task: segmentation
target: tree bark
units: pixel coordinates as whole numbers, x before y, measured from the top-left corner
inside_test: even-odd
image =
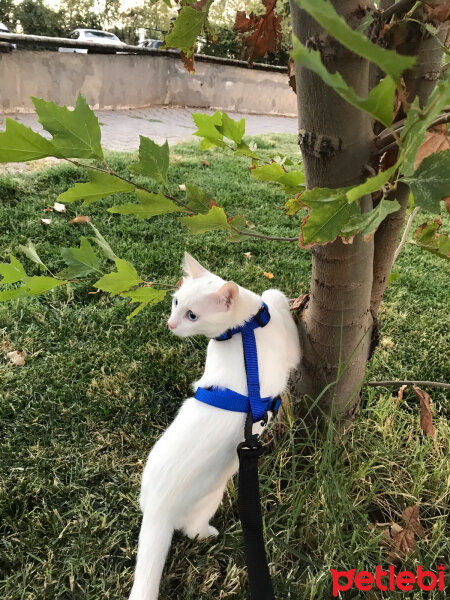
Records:
[[[303,350],[301,363],[293,378],[292,391],[300,414],[304,413],[305,400],[315,402],[321,411],[328,414],[332,408],[345,419],[358,411],[360,399],[359,394],[369,353],[372,323],[370,300],[372,286],[373,240],[365,242],[357,235],[351,245],[339,241],[312,248],[312,277],[309,303],[299,316],[299,329]],[[367,114],[355,108],[340,97],[317,76],[307,69],[297,66],[296,73],[299,126],[299,142],[303,156],[307,187],[342,187],[360,183],[368,176],[364,166],[369,162],[373,141],[371,119]],[[292,1],[291,8],[294,32],[304,45],[320,50],[324,63],[330,71],[338,71],[360,96],[367,96],[369,89],[369,62],[353,54],[325,33],[322,28]],[[334,0],[333,4],[352,26],[357,26],[362,4],[359,0]],[[372,207],[370,196],[363,199],[364,210],[368,210]]]

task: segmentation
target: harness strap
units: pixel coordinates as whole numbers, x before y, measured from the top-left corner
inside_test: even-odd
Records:
[[[251,600],[275,600],[265,548],[261,504],[259,489],[258,462],[262,448],[259,436],[252,431],[254,421],[267,420],[267,412],[271,411],[275,414],[280,406],[281,398],[261,398],[257,351],[254,329],[264,327],[270,320],[270,314],[267,306],[264,302],[258,313],[242,326],[228,330],[214,339],[221,341],[229,340],[234,334],[241,333],[247,382],[247,397],[228,389],[214,388],[206,389],[198,387],[195,398],[210,405],[228,410],[247,413],[245,428],[245,441],[239,444],[237,449],[239,460],[238,510],[242,526]]]

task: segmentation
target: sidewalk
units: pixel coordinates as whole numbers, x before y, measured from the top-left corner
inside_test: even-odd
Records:
[[[191,115],[196,112],[211,114],[215,111],[205,109],[152,107],[141,109],[110,111],[95,111],[98,117],[102,132],[102,145],[109,150],[124,151],[136,150],[139,146],[139,135],[147,136],[159,144],[163,143],[167,139],[170,145],[190,138],[196,128]],[[297,133],[297,119],[290,117],[242,114],[229,112],[230,116],[235,119],[246,118],[246,134],[251,135],[271,133]],[[19,114],[17,115],[6,115],[40,132],[42,128],[35,114]],[[0,115],[0,132],[5,129],[5,115]]]

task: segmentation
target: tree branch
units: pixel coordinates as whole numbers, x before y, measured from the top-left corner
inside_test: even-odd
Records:
[[[394,380],[392,381],[375,381],[367,382],[364,386],[375,387],[386,387],[408,385],[414,385],[426,387],[434,387],[446,389],[450,389],[450,383],[445,383],[429,381],[413,381],[408,380],[398,381]]]
[[[231,226],[232,230],[240,235],[273,241],[297,242],[299,238],[298,237],[293,237],[291,238],[287,237],[269,236],[264,234],[260,234],[252,232],[242,231],[235,227]]]
[[[393,16],[395,15],[400,17],[407,13],[415,4],[417,0],[400,0],[388,8],[381,12],[380,17],[381,21],[386,22]]]
[[[409,217],[400,242],[394,254],[393,263],[394,264],[398,256],[402,250],[406,242],[408,234],[411,228],[414,219],[417,213],[420,209],[420,207],[415,207]]]

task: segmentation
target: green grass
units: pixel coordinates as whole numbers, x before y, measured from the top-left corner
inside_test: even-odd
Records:
[[[13,367],[6,358],[0,359],[0,597],[5,600],[123,599],[130,590],[140,518],[137,502],[141,473],[147,453],[177,410],[204,366],[206,339],[180,340],[170,335],[165,324],[170,308],[169,300],[126,321],[132,307],[127,300],[111,300],[104,294],[88,295],[88,283],[33,298],[0,304],[0,330],[5,350],[14,349],[26,352],[25,367]],[[324,437],[295,423],[274,425],[272,451],[262,462],[262,483],[269,555],[278,599],[331,599],[329,569],[370,568],[385,563],[386,552],[380,545],[380,523],[400,522],[404,507],[418,503],[427,538],[416,543],[416,551],[403,564],[414,571],[418,563],[435,571],[437,561],[448,564],[450,532],[446,523],[449,496],[448,397],[441,389],[432,392],[436,440],[420,435],[418,403],[410,391],[397,405],[386,390],[365,389],[363,410],[349,432],[337,438],[331,428]],[[84,180],[84,174],[72,166],[57,166],[29,175],[0,177],[0,256],[4,259],[21,244],[32,238],[43,259],[56,271],[62,267],[57,247],[77,244],[88,226],[67,224],[75,214],[88,214],[119,256],[132,262],[143,277],[171,284],[179,278],[181,257],[185,247],[210,269],[258,292],[276,285],[292,298],[309,289],[310,255],[293,244],[252,242],[231,245],[222,233],[188,238],[174,218],[162,217],[148,222],[106,213],[105,206],[119,203],[117,198],[87,207],[68,205],[66,215],[50,214],[54,222],[46,229],[39,224],[43,209],[74,182]],[[448,275],[444,262],[408,244],[395,267],[401,277],[389,287],[382,313],[381,343],[368,369],[367,378],[449,380]],[[236,491],[232,482],[214,522],[222,533],[217,539],[194,543],[176,534],[160,591],[162,600],[214,600],[227,597],[243,600],[247,597],[243,552],[236,507]],[[244,213],[262,233],[291,236],[297,234],[300,221],[282,216],[283,196],[276,187],[255,182],[247,172],[245,159],[232,158],[219,151],[200,152],[196,143],[173,147],[170,180],[174,185],[190,181],[211,192],[230,214]],[[257,140],[260,149],[298,155],[294,136],[266,136]],[[110,158],[115,168],[126,174],[130,156],[115,154]],[[406,593],[390,593],[386,598],[413,598]],[[263,271],[275,273],[272,282],[264,277]],[[36,267],[24,258],[29,273]],[[358,598],[353,590],[342,598]]]

